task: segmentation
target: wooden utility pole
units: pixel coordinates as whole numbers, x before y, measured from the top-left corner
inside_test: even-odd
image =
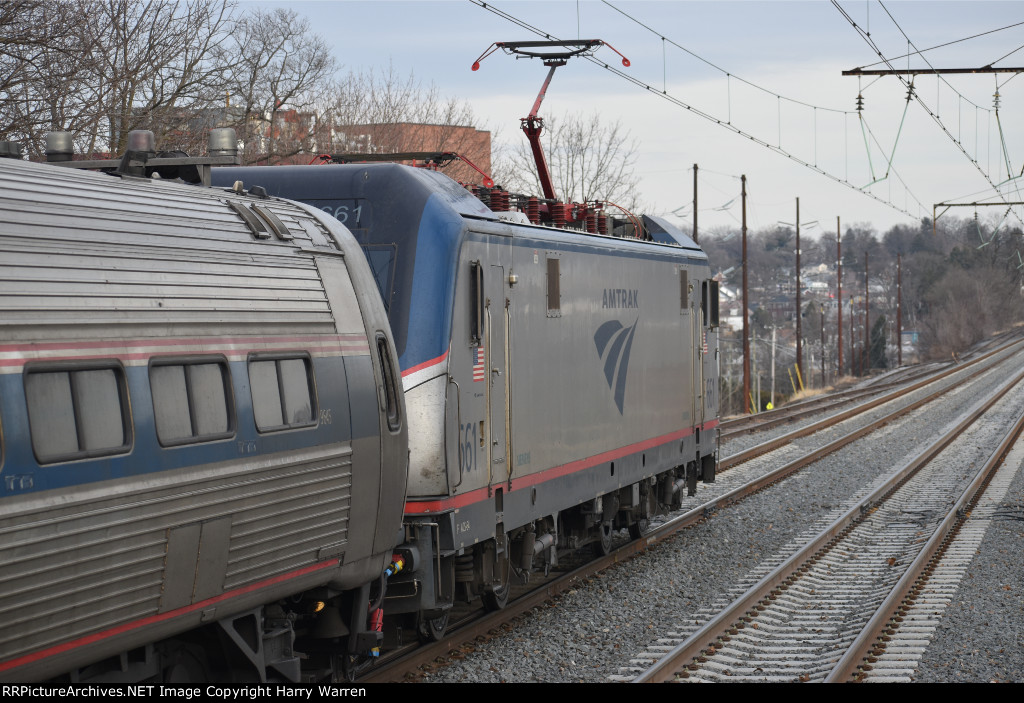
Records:
[[[802,332],[801,319],[802,315],[801,304],[800,258],[800,225],[799,198],[796,198],[796,310],[796,364],[801,377],[803,377],[802,352]]]
[[[693,239],[696,244],[698,241],[698,188],[697,184],[698,172],[698,165],[695,163],[693,167],[694,173],[693,196]]]
[[[823,303],[819,303],[820,320],[821,328],[821,359],[820,363],[821,371],[821,386],[823,389],[826,385],[825,356],[825,340],[824,319],[825,309]]]
[[[838,305],[837,330],[838,334],[837,351],[838,358],[837,367],[837,378],[842,377],[843,363],[842,309],[842,274],[841,251],[841,234],[840,219],[837,215],[837,299]]]
[[[902,367],[902,320],[901,315],[902,311],[901,292],[902,294],[901,275],[901,253],[898,253],[897,260],[897,346],[898,354],[897,363],[898,367]]]
[[[743,333],[743,381],[744,407],[747,414],[751,413],[750,394],[750,359],[748,281],[747,242],[746,197],[746,177],[742,174],[741,179],[742,220],[742,279]]]
[[[865,252],[865,290],[864,313],[864,333],[863,356],[862,369],[865,376],[870,372],[870,341],[869,318],[869,297],[868,274],[868,252]]]
[[[850,353],[851,374],[855,376],[860,375],[859,370],[854,367],[859,366],[859,362],[861,355],[856,355],[855,342],[855,317],[856,317],[852,301],[851,302],[850,325],[850,342],[851,346]]]

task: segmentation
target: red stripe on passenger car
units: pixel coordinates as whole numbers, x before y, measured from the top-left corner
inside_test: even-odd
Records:
[[[589,468],[602,463],[615,460],[627,455],[686,437],[693,433],[693,428],[685,428],[678,431],[657,437],[558,466],[530,475],[512,479],[511,490],[522,488],[553,480]],[[416,514],[435,513],[467,506],[488,498],[488,489],[484,487],[459,495],[439,500],[407,501],[405,508],[405,514]],[[715,419],[704,424],[701,430],[706,431],[718,426],[720,421]]]
[[[336,340],[349,342],[358,341],[367,342],[366,335],[357,333],[345,333],[347,334],[329,335],[226,337],[204,337],[180,339],[168,339],[124,340],[114,339],[102,341],[7,344],[0,345],[0,352],[29,351],[41,351],[65,349],[77,349],[142,346],[149,347],[168,346],[230,344],[247,345],[272,342],[279,343],[298,343],[316,341]]]
[[[0,663],[0,672],[6,671],[42,660],[52,656],[70,651],[136,629],[175,618],[226,600],[311,573],[338,565],[340,560],[335,559],[310,566],[229,591],[209,599],[174,610],[140,619],[111,628],[6,661]]]

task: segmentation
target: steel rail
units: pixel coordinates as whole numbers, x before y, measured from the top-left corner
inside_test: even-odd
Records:
[[[830,416],[811,424],[731,455],[720,460],[718,470],[725,470],[765,453],[786,445],[796,439],[809,435],[867,411],[938,381],[999,354],[1005,352],[1009,355],[1016,352],[1013,347],[1019,347],[1024,341],[1017,341],[937,374],[918,382],[878,397],[835,415]],[[972,378],[985,370],[981,368],[966,378]]]
[[[740,436],[753,434],[809,416],[828,412],[834,408],[908,384],[939,372],[934,369],[921,370],[917,369],[897,379],[883,379],[876,385],[844,389],[809,398],[755,414],[734,416],[722,422],[720,436],[724,440]],[[952,366],[952,362],[939,366],[944,370]]]
[[[716,510],[730,505],[779,481],[798,470],[943,395],[951,389],[944,387],[920,399],[791,462],[668,520],[641,537],[618,548],[608,555],[587,563],[512,601],[503,610],[487,613],[480,611],[454,626],[452,631],[439,641],[417,647],[412,652],[387,658],[358,679],[360,683],[403,681],[409,673],[421,667],[436,663],[437,659],[483,636],[487,636],[505,623],[577,586],[579,581],[644,551],[708,517]],[[932,380],[939,380],[1004,351],[1010,355],[1024,340],[1006,345],[970,361],[942,372]],[[879,404],[873,401],[868,408],[860,406],[814,424],[819,428],[830,426]],[[808,433],[802,428],[783,437],[779,446]],[[927,384],[923,382],[885,397],[890,400]],[[964,380],[973,378],[991,369],[987,367],[973,370]],[[733,460],[735,454],[721,461],[731,467],[742,462]],[[762,454],[776,447],[771,447],[755,453]]]
[[[991,397],[978,404],[961,419],[950,433],[936,440],[917,456],[892,474],[889,479],[824,529],[819,534],[724,609],[716,616],[637,677],[633,683],[664,682],[673,680],[680,669],[699,657],[711,653],[733,632],[744,627],[752,619],[776,596],[799,578],[798,572],[806,572],[809,567],[804,563],[817,561],[823,552],[834,546],[838,536],[863,519],[876,505],[884,500],[938,454],[1013,387],[1024,379],[1024,370],[1004,384]]]
[[[845,389],[823,395],[789,403],[784,406],[755,414],[734,416],[722,421],[720,426],[722,439],[753,433],[774,427],[817,412],[827,412],[829,408],[826,404],[834,400],[840,401],[831,404],[838,406],[844,401],[850,401],[897,387],[923,377],[930,377],[934,372],[930,370],[915,370],[910,367],[904,367],[907,373],[904,378],[895,380],[887,379],[878,385]],[[1003,337],[1012,339],[1018,335],[1012,332],[1002,334],[979,345],[981,349],[1001,343]],[[1010,342],[964,362],[966,364],[971,364],[1005,348],[1014,342]],[[947,370],[957,367],[946,361],[942,366]]]
[[[722,422],[720,436],[723,441],[737,437],[754,434],[810,416],[822,414],[865,397],[873,396],[908,382],[908,380],[890,383],[880,387],[832,394],[816,398],[801,407],[792,406],[728,421]],[[771,417],[765,417],[766,413],[771,413]]]
[[[986,462],[934,532],[928,541],[846,651],[825,679],[826,683],[851,681],[861,674],[862,663],[875,648],[884,648],[883,635],[891,635],[897,627],[900,608],[935,557],[940,554],[947,542],[947,538],[962,524],[970,505],[974,504],[983,492],[992,476],[1002,463],[1006,455],[1024,430],[1024,413],[1022,413]]]

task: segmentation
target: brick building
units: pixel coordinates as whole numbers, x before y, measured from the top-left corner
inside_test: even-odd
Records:
[[[439,151],[455,152],[465,157],[482,171],[490,176],[491,168],[491,132],[464,126],[407,123],[344,125],[334,127],[331,137],[332,148],[330,153],[389,153]],[[442,169],[445,174],[458,181],[466,183],[479,184],[483,178],[475,171],[459,160]]]

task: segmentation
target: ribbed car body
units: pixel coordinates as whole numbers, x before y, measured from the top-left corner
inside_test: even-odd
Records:
[[[379,582],[400,534],[407,476],[407,421],[388,322],[363,254],[344,225],[297,203],[216,189],[0,159],[0,426],[3,435],[0,485],[0,680],[159,678],[186,650],[193,659],[173,675],[193,676],[212,666],[194,633],[217,625],[244,650],[239,657],[250,676],[300,680],[300,656],[292,649],[298,628],[314,629],[317,616],[287,609],[305,600],[319,601],[348,625],[333,631],[366,629],[351,622],[345,594],[366,594]],[[188,644],[175,655],[175,641]]]

